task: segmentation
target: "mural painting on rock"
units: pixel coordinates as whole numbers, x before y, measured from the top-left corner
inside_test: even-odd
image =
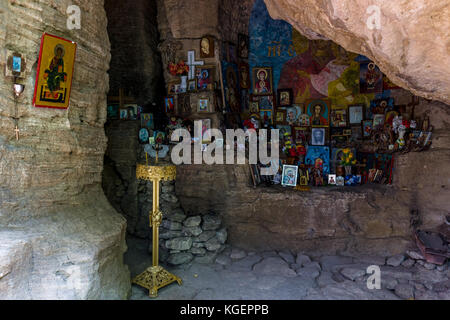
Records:
[[[250,43],[250,51],[249,60],[250,68],[265,66],[273,68],[273,81],[274,89],[293,88],[294,103],[303,103],[309,99],[319,99],[326,98],[330,99],[333,105],[345,106],[350,104],[363,103],[369,106],[370,100],[375,98],[375,94],[360,94],[359,85],[360,66],[359,55],[348,52],[338,45],[331,41],[321,40],[309,40],[294,29],[289,23],[279,20],[273,20],[270,16],[263,0],[256,0],[252,12],[249,25]]]

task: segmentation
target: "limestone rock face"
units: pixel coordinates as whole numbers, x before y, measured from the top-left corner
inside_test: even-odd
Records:
[[[174,0],[158,0],[158,22],[161,33],[164,34],[164,30],[170,30],[171,34],[174,38],[200,38],[207,34],[218,36],[218,30],[219,6],[219,0],[200,0],[196,1]]]
[[[106,142],[103,125],[106,118],[106,96],[108,89],[108,71],[110,58],[106,16],[102,0],[78,1],[82,17],[80,30],[67,30],[67,2],[57,2],[50,0],[18,3],[11,0],[0,3],[0,70],[4,70],[7,57],[4,48],[21,53],[27,60],[25,79],[19,81],[26,86],[23,94],[15,103],[12,92],[13,79],[5,78],[4,72],[0,73],[0,299],[125,299],[130,291],[130,278],[128,269],[123,263],[122,256],[126,249],[125,238],[125,221],[108,203],[100,186]],[[68,110],[37,108],[32,107],[36,71],[41,37],[44,31],[78,43],[70,105]],[[15,123],[13,119],[16,108],[21,139],[16,140],[14,131]]]
[[[108,32],[111,44],[111,52],[112,58],[109,72],[110,78],[110,92],[114,95],[118,95],[119,88],[123,88],[126,94],[132,94],[137,100],[136,102],[142,105],[151,102],[155,102],[163,97],[159,97],[161,89],[163,86],[162,80],[161,59],[157,50],[158,40],[158,29],[155,21],[157,17],[156,1],[138,0],[131,1],[109,0],[104,0],[104,4],[108,19]]]
[[[444,0],[428,1],[419,0],[403,1],[372,1],[332,0],[328,1],[310,0],[264,0],[273,19],[283,19],[290,23],[298,30],[306,36],[312,39],[321,39],[326,38],[334,41],[347,50],[363,54],[377,63],[382,71],[395,83],[414,92],[415,94],[449,103],[450,99],[450,79],[448,75],[450,71],[450,7],[448,1]],[[378,19],[379,23],[376,28],[370,27],[377,24]]]

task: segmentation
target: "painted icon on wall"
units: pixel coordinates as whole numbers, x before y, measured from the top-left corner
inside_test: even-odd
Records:
[[[253,68],[252,72],[253,78],[253,93],[256,95],[262,95],[273,94],[272,79],[272,68],[268,67],[255,67],[257,68]]]
[[[328,100],[314,99],[316,100],[307,100],[306,105],[306,112],[310,119],[310,125],[314,126],[315,125],[319,125],[328,126],[329,124],[330,110],[329,106],[330,104]]]
[[[41,46],[38,64],[33,103],[35,107],[43,107],[63,109],[67,109],[69,105],[76,51],[77,45],[72,41],[44,33],[41,40]]]

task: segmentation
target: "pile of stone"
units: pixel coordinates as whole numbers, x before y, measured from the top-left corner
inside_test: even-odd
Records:
[[[220,216],[211,212],[205,215],[201,216],[200,215],[187,217],[184,213],[178,211],[164,216],[160,229],[160,259],[172,265],[179,265],[188,263],[192,261],[200,263],[213,263],[219,253],[220,253],[226,248],[225,244],[228,236],[226,228],[222,227],[222,220]]]

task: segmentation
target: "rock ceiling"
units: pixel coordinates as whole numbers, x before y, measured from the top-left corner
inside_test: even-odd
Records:
[[[396,1],[364,0],[264,0],[273,19],[284,19],[310,39],[328,39],[332,40],[348,50],[362,54],[370,58],[377,63],[382,71],[395,83],[425,98],[439,100],[450,105],[450,0],[400,0]]]

